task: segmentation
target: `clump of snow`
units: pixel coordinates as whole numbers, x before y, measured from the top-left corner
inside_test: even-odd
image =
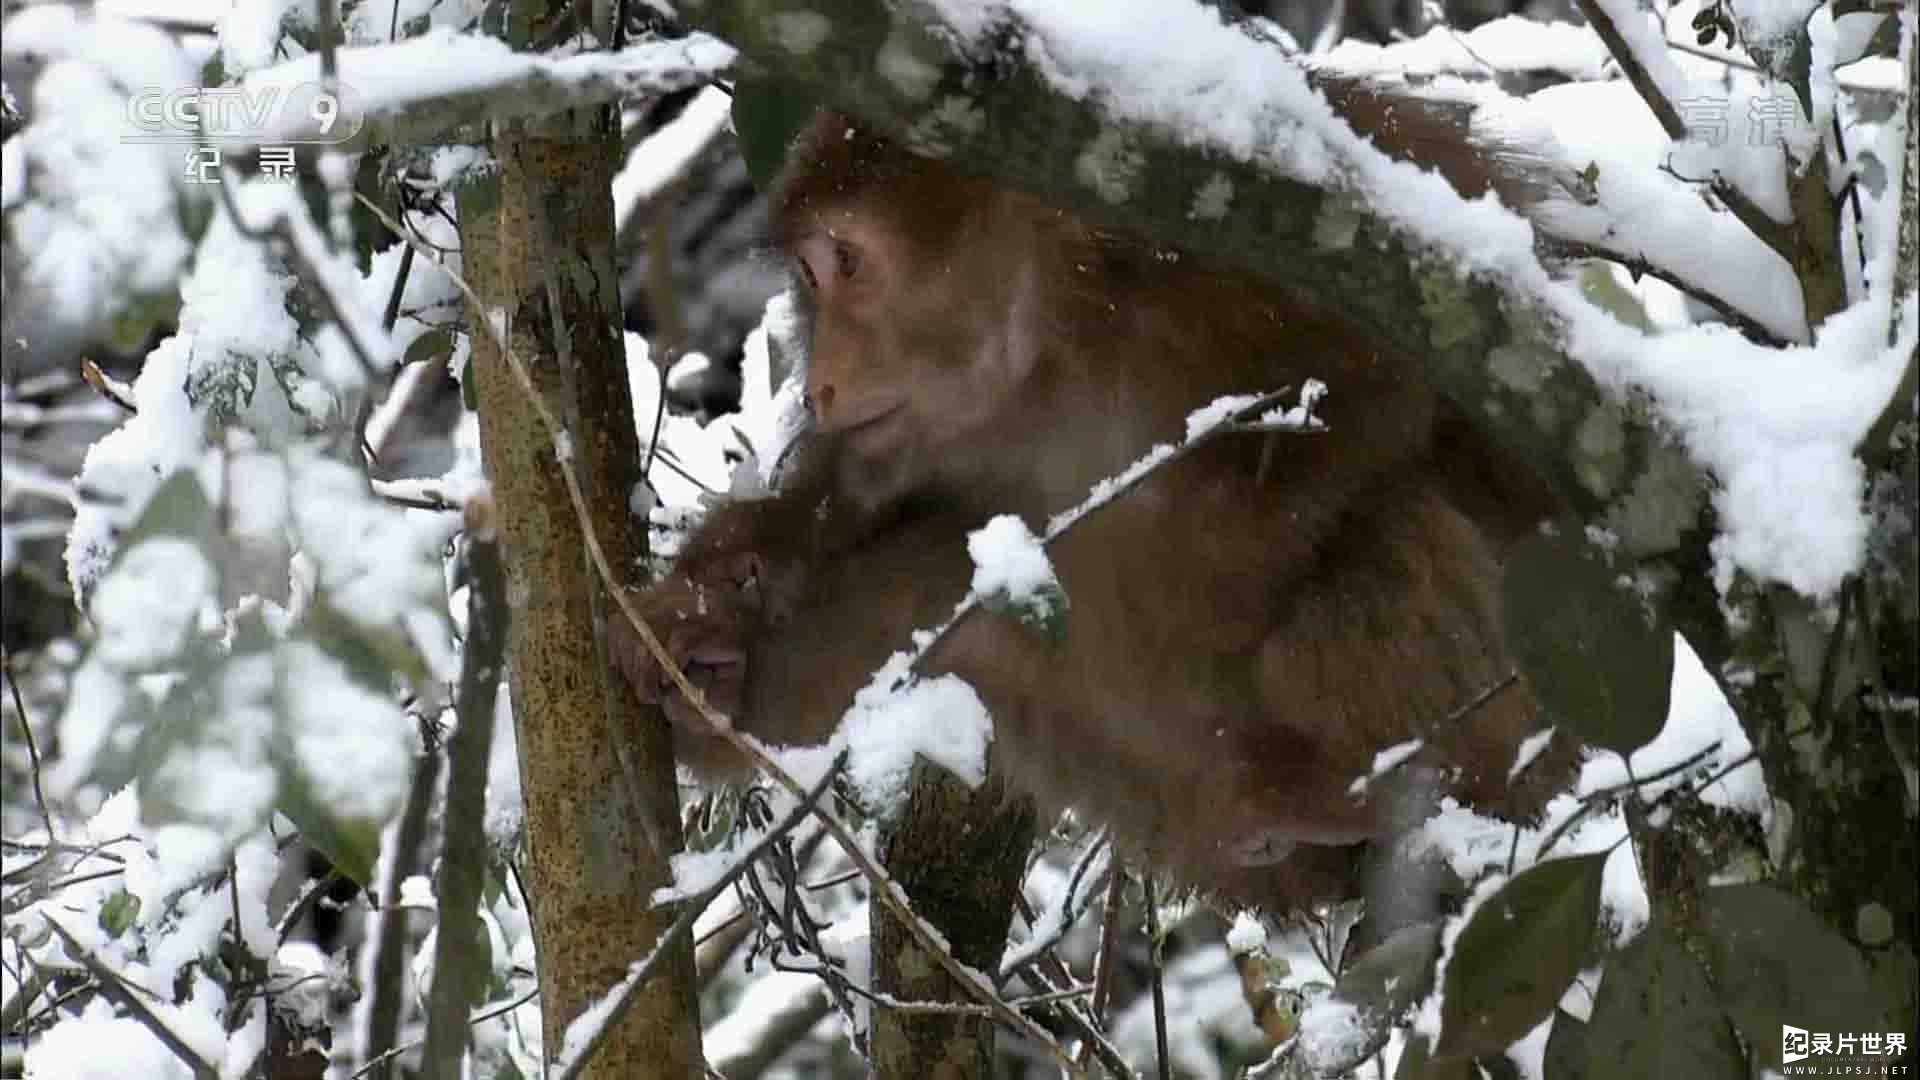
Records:
[[[1816,597],[1830,595],[1860,562],[1869,525],[1861,498],[1865,477],[1853,447],[1878,416],[1915,344],[1911,322],[1893,347],[1886,344],[1886,301],[1864,301],[1826,321],[1814,345],[1773,348],[1754,345],[1726,326],[1701,326],[1685,332],[1650,337],[1628,330],[1576,299],[1557,298],[1571,325],[1571,348],[1606,382],[1622,378],[1649,391],[1683,437],[1691,454],[1719,479],[1715,500],[1723,533],[1714,543],[1718,582],[1724,589],[1736,568]]]
[[[1242,955],[1265,950],[1267,945],[1267,933],[1264,923],[1252,912],[1242,911],[1236,914],[1226,937],[1226,944],[1229,952],[1235,955]]]
[[[1230,207],[1234,192],[1232,181],[1223,174],[1216,172],[1197,190],[1188,211],[1188,217],[1193,220],[1216,221],[1225,217]]]
[[[1363,1058],[1372,1038],[1372,1027],[1361,1007],[1326,993],[1312,999],[1300,1016],[1297,1037],[1297,1060],[1311,1070],[1326,1073]]]
[[[177,1058],[169,1048],[138,1019],[115,1016],[113,1008],[103,997],[94,997],[77,1018],[56,1025],[29,1045],[26,1055],[26,1075],[41,1080],[120,1080],[133,1075],[154,1080],[194,1080],[192,1068]]]
[[[992,719],[975,691],[963,680],[953,675],[911,680],[896,689],[894,684],[906,654],[900,653],[856,695],[853,705],[842,719],[835,742],[848,750],[847,777],[865,804],[883,814],[896,810],[906,795],[908,779],[916,754],[941,767],[974,788],[985,781],[987,748],[992,736]]]
[[[1508,771],[1507,778],[1510,783],[1528,768],[1550,744],[1556,728],[1551,726],[1526,737],[1517,748],[1514,761]]]
[[[968,535],[967,548],[974,567],[970,590],[981,597],[1004,596],[1016,606],[1043,616],[1051,615],[1057,597],[1061,596],[1060,587],[1041,541],[1017,515],[999,515]]]
[[[390,695],[354,682],[340,661],[315,646],[297,641],[284,646],[284,692],[297,761],[315,797],[337,815],[364,821],[382,821],[395,810],[405,791],[414,750],[415,727]]]
[[[95,654],[115,670],[129,673],[149,671],[178,658],[205,604],[213,599],[213,569],[199,548],[184,538],[163,535],[144,540],[123,555],[118,573],[109,577],[95,593],[89,608],[99,633]]]
[[[1363,796],[1373,781],[1392,772],[1421,751],[1425,745],[1424,740],[1415,738],[1403,741],[1376,752],[1371,762],[1369,774],[1363,777],[1358,777],[1349,785],[1348,793],[1356,797]]]
[[[120,312],[131,298],[161,295],[171,290],[191,250],[180,219],[186,199],[176,181],[181,166],[176,147],[129,142],[128,96],[137,89],[188,87],[198,82],[196,66],[169,35],[156,27],[92,14],[65,4],[28,7],[9,17],[0,56],[47,62],[32,86],[32,122],[8,145],[19,144],[9,156],[7,187],[23,184],[33,193],[8,212],[9,249],[24,256],[25,276],[62,321],[92,326]]]
[[[698,156],[712,147],[730,122],[732,97],[716,85],[703,88],[667,126],[646,136],[628,155],[622,169],[615,175],[612,185],[616,232],[624,231],[635,210],[661,196],[669,186],[685,176]]]

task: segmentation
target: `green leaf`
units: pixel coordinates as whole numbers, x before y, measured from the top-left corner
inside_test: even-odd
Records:
[[[413,340],[405,351],[403,363],[428,362],[443,364],[452,356],[457,341],[452,330],[442,327],[429,330]]]
[[[194,348],[191,352],[184,392],[192,405],[224,420],[231,420],[251,404],[258,383],[259,363],[255,356],[223,348]]]
[[[1450,1057],[1499,1054],[1530,1031],[1551,1012],[1588,955],[1598,923],[1602,877],[1608,853],[1602,852],[1541,863],[1514,877],[1477,908],[1456,941],[1447,969],[1438,1054]]]
[[[156,536],[177,536],[193,540],[205,553],[209,548],[209,542],[215,534],[216,522],[212,506],[192,470],[181,470],[168,477],[155,490],[138,519],[120,539],[118,551],[122,556],[143,540]]]
[[[283,756],[276,762],[280,766],[281,786],[278,808],[299,830],[303,842],[323,854],[338,872],[364,888],[372,885],[379,847],[380,824],[338,816],[314,795],[295,763]]]
[[[1609,264],[1594,262],[1578,273],[1577,282],[1584,297],[1591,303],[1612,315],[1621,322],[1645,332],[1652,332],[1654,327],[1639,297],[1620,284]]]
[[[1605,1048],[1607,1075],[1646,1080],[1744,1080],[1749,1072],[1730,1023],[1720,1009],[1707,974],[1657,916],[1640,935],[1608,960],[1588,1028],[1589,1045]]]
[[[102,903],[97,914],[98,924],[110,938],[117,938],[135,922],[141,909],[141,900],[122,888],[117,890]]]
[[[1543,1065],[1543,1080],[1586,1080],[1588,1075],[1589,1029],[1587,1024],[1563,1010],[1556,1009],[1544,1054]]]
[[[106,332],[107,342],[120,352],[144,352],[155,331],[169,329],[177,324],[181,303],[177,289],[131,297],[110,321]]]
[[[1433,970],[1440,950],[1440,922],[1427,922],[1402,928],[1345,965],[1333,990],[1334,997],[1361,1007],[1397,1016],[1405,1009],[1426,996],[1432,985]]]
[[[1013,616],[1025,625],[1039,632],[1047,641],[1057,644],[1065,640],[1067,629],[1068,596],[1057,582],[1048,582],[1037,586],[1017,598],[1005,590],[997,590],[981,598],[982,606],[992,612]]]
[[[1428,1041],[1417,1035],[1409,1035],[1395,1074],[1395,1080],[1479,1080],[1479,1075],[1472,1062],[1465,1058],[1442,1058],[1433,1056]]]
[[[307,633],[321,649],[345,665],[354,680],[370,688],[384,692],[398,675],[416,689],[436,693],[428,666],[410,638],[398,628],[370,626],[355,622],[330,603],[324,590],[316,590],[310,603],[305,628]]]
[[[736,81],[732,107],[732,120],[749,174],[756,187],[763,191],[769,191],[779,174],[791,142],[814,112],[818,104],[812,96],[790,83],[768,78],[744,79]]]
[[[1567,726],[1585,742],[1626,754],[1654,738],[1666,720],[1674,660],[1673,633],[1667,622],[1651,615],[1638,597],[1620,585],[1601,555],[1570,529],[1562,529],[1555,535],[1536,535],[1518,544],[1509,558],[1502,581],[1502,620],[1505,636],[1533,693],[1552,717]]]
[[[1870,966],[1856,948],[1793,895],[1765,884],[1743,884],[1711,888],[1704,897],[1702,925],[1720,1003],[1750,1047],[1757,1063],[1777,1068],[1781,1063],[1781,1026],[1791,1025],[1814,1031],[1845,1032],[1889,1029]]]
[[[189,822],[211,828],[231,843],[262,822],[271,811],[273,793],[248,779],[219,775],[269,769],[266,740],[271,737],[276,704],[270,670],[259,665],[271,662],[272,637],[257,606],[240,609],[234,616],[234,632],[226,650],[210,639],[196,639],[189,656],[162,699],[141,718],[134,755],[143,821],[148,823]],[[225,780],[238,785],[216,794],[215,787]]]

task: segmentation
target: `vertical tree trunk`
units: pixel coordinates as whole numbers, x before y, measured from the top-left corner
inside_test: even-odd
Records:
[[[1030,802],[1009,802],[1000,783],[991,778],[975,792],[943,770],[922,761],[915,764],[910,804],[882,835],[881,853],[889,872],[905,892],[914,912],[939,931],[960,960],[991,979],[1007,941],[1013,906],[1034,829],[1035,814]],[[908,1012],[875,1007],[869,1048],[876,1080],[954,1080],[992,1075],[994,1021],[974,1015]],[[876,989],[904,1002],[973,1001],[877,903],[873,908],[872,951]]]
[[[490,310],[474,312],[472,379],[477,394],[484,457],[506,555],[511,626],[508,651],[526,815],[546,1053],[558,1053],[566,1025],[650,950],[676,911],[651,906],[651,892],[671,879],[666,860],[680,842],[670,745],[662,717],[642,708],[605,661],[602,614],[608,605],[555,454],[564,446],[592,511],[594,529],[616,573],[630,575],[636,549],[627,507],[637,459],[613,263],[610,182],[616,145],[596,116],[587,135],[543,137],[513,131],[495,139],[500,175],[463,193],[460,218],[466,275]],[[691,949],[684,942],[627,1013],[588,1073],[609,1078],[699,1076],[701,1060]],[[484,325],[499,325],[568,436],[557,444]]]

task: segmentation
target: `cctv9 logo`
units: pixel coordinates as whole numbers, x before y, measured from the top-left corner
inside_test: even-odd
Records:
[[[354,138],[365,127],[365,114],[352,87],[309,82],[288,86],[268,85],[213,87],[142,88],[129,97],[126,114],[133,131],[127,142],[183,142],[207,144],[342,144]]]

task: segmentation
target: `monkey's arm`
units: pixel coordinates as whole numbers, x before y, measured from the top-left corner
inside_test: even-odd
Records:
[[[830,735],[855,694],[894,652],[912,647],[911,632],[939,624],[966,593],[971,570],[965,539],[972,522],[955,513],[904,520],[856,540],[823,541],[819,502],[811,490],[718,508],[683,550],[671,573],[640,600],[642,613],[695,685],[743,731],[772,744],[818,744]],[[616,623],[612,637],[614,657],[644,699],[662,701],[675,723],[679,759],[712,776],[739,774],[746,763],[682,701],[632,631]],[[1000,617],[981,612],[957,628],[922,664],[926,675],[954,671],[992,686],[1021,686],[1034,677],[1018,634]]]

